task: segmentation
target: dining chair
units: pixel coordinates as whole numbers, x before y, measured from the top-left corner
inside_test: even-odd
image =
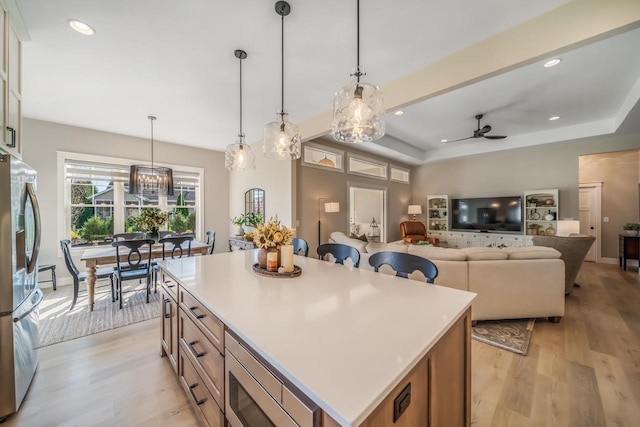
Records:
[[[142,232],[129,232],[125,233],[118,233],[113,235],[113,241],[130,240],[139,239],[143,239],[146,237],[146,233]]]
[[[211,230],[210,230],[206,232],[206,245],[210,247],[209,248],[206,255],[210,255],[214,253],[215,246],[216,232]]]
[[[63,253],[66,266],[73,280],[73,298],[70,310],[72,310],[76,304],[79,291],[79,285],[80,281],[84,281],[86,279],[87,275],[86,271],[80,272],[73,261],[70,251],[70,240],[61,240],[60,245]],[[104,279],[109,278],[111,283],[112,297],[113,302],[114,280],[113,282],[114,267],[104,267],[96,270],[96,279]]]
[[[433,284],[438,274],[438,270],[434,263],[429,260],[422,257],[410,254],[396,252],[385,251],[372,254],[369,258],[369,263],[377,273],[382,265],[388,265],[396,272],[396,276],[406,278],[415,271],[420,271],[425,277],[427,283]]]
[[[167,253],[173,259],[177,258],[181,258],[184,256],[191,256],[191,243],[194,239],[193,235],[189,234],[188,235],[172,236],[166,237],[159,240],[162,245],[162,258],[164,261],[167,257]],[[172,250],[168,251],[169,247]],[[184,244],[187,247],[183,247]],[[171,245],[168,247],[166,246]]]
[[[294,255],[300,255],[300,251],[302,251],[304,257],[308,257],[309,248],[308,244],[304,239],[298,238],[294,238],[293,237],[292,242],[294,253]]]
[[[358,268],[360,260],[360,252],[356,249],[350,246],[342,244],[334,243],[321,244],[323,245],[318,246],[317,251],[319,259],[324,259],[325,255],[331,254],[335,259],[335,263],[344,265],[345,259],[350,258],[352,262],[354,267]]]
[[[174,231],[159,231],[158,234],[158,238],[161,239],[165,238],[166,237],[172,236],[176,234]]]
[[[139,239],[137,240],[126,240],[113,242],[112,244],[116,249],[116,259],[117,265],[114,277],[115,289],[111,299],[119,299],[119,308],[122,309],[122,285],[124,281],[136,279],[146,279],[146,298],[148,304],[150,295],[151,285],[152,267],[151,263],[152,255],[152,247],[155,242],[153,239]],[[121,255],[123,256],[128,249],[127,259],[121,259]]]

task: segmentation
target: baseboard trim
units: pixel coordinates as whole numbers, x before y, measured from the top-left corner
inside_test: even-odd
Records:
[[[609,264],[613,264],[617,265],[619,264],[619,260],[616,258],[601,257],[599,261],[600,263]]]

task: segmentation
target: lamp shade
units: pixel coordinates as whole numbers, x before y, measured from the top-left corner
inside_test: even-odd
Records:
[[[408,214],[411,215],[418,215],[422,214],[422,212],[421,205],[409,205],[408,208]]]
[[[328,202],[324,204],[324,207],[325,213],[336,213],[340,212],[340,206],[339,202]]]
[[[357,143],[374,141],[385,135],[384,106],[384,96],[381,90],[375,85],[363,82],[355,82],[344,87],[336,93],[334,99],[332,133],[335,139],[340,142]]]
[[[557,223],[557,229],[556,236],[568,236],[571,234],[580,234],[580,222],[576,220],[559,220]]]
[[[285,120],[283,114],[282,119],[267,124],[264,128],[263,149],[265,157],[280,160],[295,160],[301,157],[301,148],[300,127]]]

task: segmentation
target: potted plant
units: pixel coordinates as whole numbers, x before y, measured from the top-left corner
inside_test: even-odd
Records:
[[[623,229],[626,235],[633,236],[637,236],[640,230],[640,224],[638,223],[627,223],[623,225]]]
[[[264,223],[264,215],[259,213],[260,214],[257,214],[252,212],[245,215],[245,224],[254,228],[257,228],[260,224]]]
[[[157,241],[159,229],[167,222],[168,217],[167,213],[158,208],[142,208],[141,214],[133,219],[135,225],[142,231],[148,232],[150,237]]]
[[[238,216],[230,219],[231,223],[237,226],[238,226],[238,230],[236,234],[238,236],[243,236],[245,232],[242,226],[242,225],[246,224],[247,218],[246,214],[241,214]]]

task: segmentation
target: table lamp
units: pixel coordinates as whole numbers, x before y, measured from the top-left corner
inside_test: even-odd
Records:
[[[421,205],[409,205],[408,210],[408,214],[413,216],[412,220],[415,221],[416,221],[416,215],[421,215],[422,213]]]

